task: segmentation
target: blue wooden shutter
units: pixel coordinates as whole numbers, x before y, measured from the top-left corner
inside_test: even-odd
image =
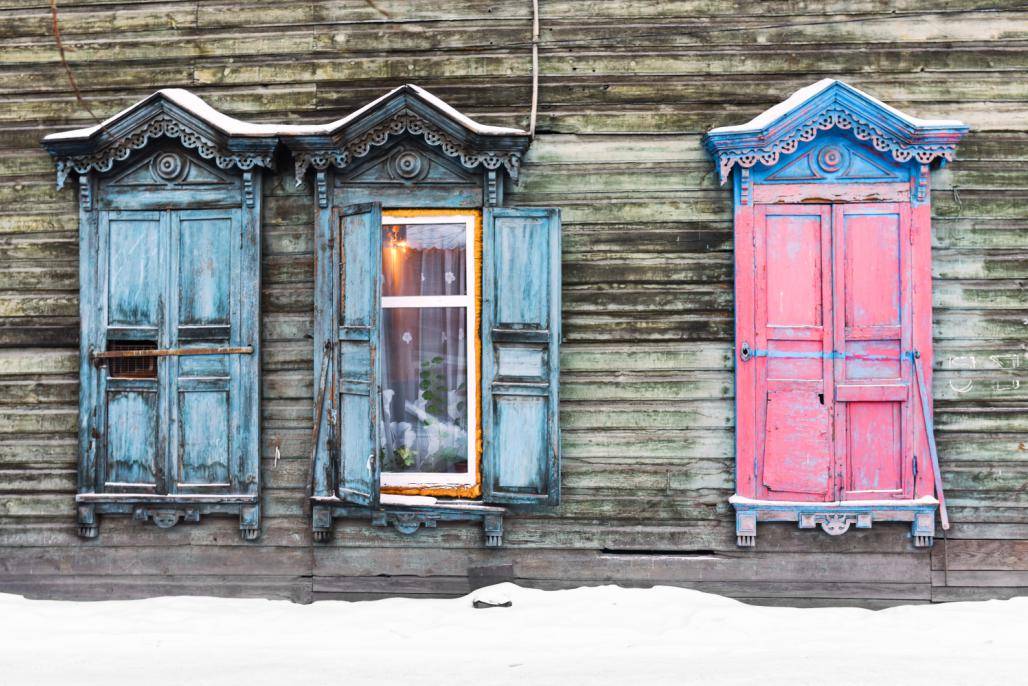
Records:
[[[102,352],[114,343],[129,347],[161,347],[167,344],[164,328],[164,305],[167,270],[165,244],[168,226],[168,213],[145,211],[113,211],[101,213],[97,266],[97,299],[90,306],[96,310],[88,313],[89,320],[97,329],[94,337],[95,352]],[[166,466],[166,425],[158,378],[110,378],[106,369],[90,366],[90,376],[97,387],[95,412],[84,404],[82,412],[93,424],[89,431],[90,443],[95,446],[98,456],[97,490],[110,493],[167,493]]]
[[[558,380],[561,302],[559,210],[553,209],[486,208],[484,216],[482,333],[483,455],[482,471],[484,500],[498,503],[552,505],[559,503],[560,458],[558,416]]]
[[[343,208],[340,224],[340,272],[338,282],[342,289],[339,307],[338,348],[336,358],[338,362],[338,423],[340,456],[338,486],[339,497],[346,501],[362,505],[374,505],[378,501],[381,460],[379,455],[381,414],[379,340],[381,301],[381,207],[377,204],[361,204]]]
[[[170,456],[169,473],[174,475],[175,491],[182,493],[242,493],[255,481],[257,470],[257,364],[256,292],[244,286],[247,281],[257,282],[253,257],[244,253],[254,249],[255,241],[240,240],[241,228],[240,211],[236,209],[179,211],[172,214],[169,264],[172,276],[168,294],[169,348],[256,347],[253,355],[234,354],[172,357],[167,359]]]

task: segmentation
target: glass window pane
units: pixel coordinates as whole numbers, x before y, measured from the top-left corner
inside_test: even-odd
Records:
[[[383,223],[383,296],[452,295],[466,294],[466,225],[461,223],[417,224]]]
[[[383,398],[386,447],[383,472],[467,473],[468,469],[468,433],[466,307],[448,307],[444,308],[389,308],[383,310]]]

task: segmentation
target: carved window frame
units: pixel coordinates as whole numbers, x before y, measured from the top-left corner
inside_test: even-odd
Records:
[[[956,146],[969,127],[955,120],[928,120],[913,118],[840,81],[826,79],[804,88],[746,124],[715,128],[704,137],[705,146],[717,162],[722,184],[732,180],[736,270],[736,493],[730,500],[735,509],[738,545],[753,547],[759,521],[793,521],[803,528],[820,527],[832,536],[842,534],[852,526],[868,529],[874,521],[910,522],[912,542],[921,547],[933,545],[937,506],[945,529],[948,525],[934,442],[930,394],[932,350],[931,324],[930,167],[954,159]],[[900,363],[918,371],[913,400],[914,497],[899,501],[853,501],[837,497],[835,502],[790,502],[760,497],[757,475],[761,462],[759,446],[751,456],[744,448],[762,445],[755,422],[757,365],[766,364],[769,351],[753,350],[748,343],[754,329],[753,303],[747,299],[753,287],[756,209],[807,203],[834,206],[839,203],[894,203],[908,218],[912,259],[902,277],[914,281],[912,350],[902,351]],[[869,151],[861,162],[863,173],[850,174],[861,150]],[[848,354],[831,351],[832,360]]]
[[[78,179],[81,331],[80,346],[80,420],[78,484],[76,498],[78,533],[86,539],[98,536],[101,515],[128,515],[166,529],[181,521],[198,522],[202,514],[237,514],[243,539],[256,540],[261,527],[259,447],[260,406],[260,247],[262,171],[272,170],[277,137],[221,114],[185,90],[161,90],[93,127],[52,134],[41,141],[56,163],[58,189],[73,175]],[[119,214],[160,216],[162,232],[182,219],[227,216],[240,236],[229,241],[237,270],[227,277],[234,302],[225,334],[230,343],[205,346],[200,338],[156,358],[158,368],[179,369],[165,360],[200,360],[197,350],[215,350],[229,370],[224,379],[234,399],[226,402],[227,422],[236,427],[228,458],[229,482],[210,492],[178,482],[170,474],[162,478],[162,454],[157,454],[157,488],[105,488],[97,459],[97,445],[107,430],[93,425],[96,394],[108,363],[106,341],[111,328],[96,318],[97,299],[107,297],[95,274],[107,272],[93,264],[106,231],[107,216]],[[165,376],[153,378],[159,394],[180,386]],[[130,186],[118,187],[120,175],[141,174]],[[163,412],[157,415],[158,434],[165,433]],[[191,174],[209,164],[197,182]]]

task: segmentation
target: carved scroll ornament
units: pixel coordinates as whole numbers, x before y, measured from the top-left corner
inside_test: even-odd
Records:
[[[742,168],[751,168],[758,162],[769,167],[777,163],[781,155],[795,152],[800,143],[812,140],[821,132],[837,128],[852,131],[857,139],[870,142],[877,151],[890,153],[897,162],[904,163],[913,159],[922,164],[928,164],[938,158],[950,161],[955,157],[956,142],[943,144],[909,144],[851,112],[837,106],[833,106],[797,126],[794,130],[763,146],[721,149],[717,151],[721,183],[726,182],[734,165],[738,164]]]
[[[242,170],[249,170],[257,166],[271,168],[273,164],[272,155],[266,152],[252,153],[228,151],[217,145],[214,141],[169,115],[162,113],[141,123],[128,133],[102,149],[86,155],[56,157],[57,173],[57,187],[62,188],[68,176],[73,172],[85,174],[92,170],[108,172],[116,162],[126,160],[133,151],[141,149],[154,139],[164,137],[176,139],[184,146],[195,150],[201,157],[213,160],[221,170],[236,167]]]
[[[295,151],[295,174],[297,185],[302,184],[304,175],[309,166],[321,172],[331,166],[342,170],[356,160],[369,154],[373,148],[385,145],[392,138],[407,133],[420,137],[428,144],[438,148],[446,155],[458,159],[465,168],[472,169],[481,165],[490,171],[504,166],[513,180],[517,178],[521,160],[521,152],[508,150],[492,151],[473,150],[424,118],[410,111],[402,111],[363,134],[334,148],[312,151]]]

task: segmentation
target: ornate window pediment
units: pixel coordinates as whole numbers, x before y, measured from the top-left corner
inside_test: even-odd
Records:
[[[722,184],[728,179],[734,166],[748,169],[757,165],[772,166],[777,164],[781,155],[795,152],[800,144],[831,130],[844,130],[901,163],[913,160],[920,164],[929,164],[938,159],[948,161],[953,159],[957,142],[969,128],[957,120],[929,120],[912,117],[843,82],[832,79],[825,79],[798,91],[781,103],[772,107],[745,124],[712,129],[704,138],[705,145],[718,162]]]
[[[195,150],[199,156],[214,161],[218,168],[248,170],[258,166],[273,169],[273,154],[277,144],[278,127],[243,122],[218,112],[192,93],[182,89],[162,89],[95,126],[47,135],[41,143],[55,159],[57,167],[57,184],[60,189],[71,172],[86,174],[92,170],[103,172],[110,171],[116,162],[126,160],[132,153],[145,147],[150,141],[161,138],[175,139],[184,147]]]
[[[297,184],[301,183],[307,168],[323,171],[331,166],[342,171],[358,163],[374,149],[388,144],[399,136],[409,135],[419,139],[457,161],[468,170],[479,168],[490,170],[505,169],[512,179],[517,178],[522,158],[530,142],[530,135],[521,129],[483,125],[476,122],[418,86],[408,84],[397,88],[340,120],[319,126],[297,126],[287,133],[286,144],[294,155]],[[400,165],[400,172],[417,172]]]

